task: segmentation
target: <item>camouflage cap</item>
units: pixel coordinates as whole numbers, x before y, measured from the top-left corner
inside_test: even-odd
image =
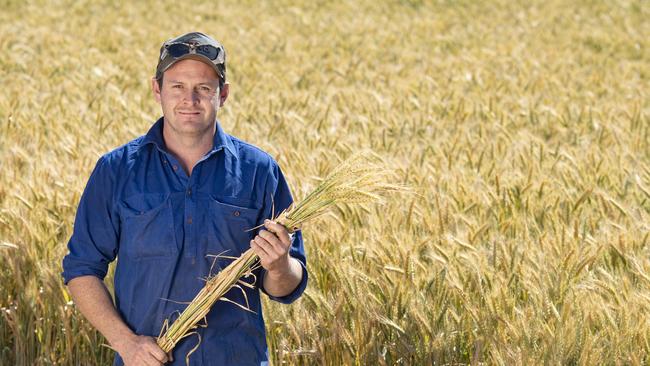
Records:
[[[221,84],[226,81],[226,75],[225,50],[219,42],[208,36],[199,32],[190,32],[164,42],[160,49],[160,53],[156,71],[156,79],[160,79],[165,71],[177,62],[186,59],[194,59],[205,63],[213,67],[220,79]]]

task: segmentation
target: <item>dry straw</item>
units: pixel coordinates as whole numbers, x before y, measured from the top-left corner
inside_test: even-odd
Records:
[[[391,171],[387,169],[378,156],[369,152],[361,152],[353,155],[337,167],[309,194],[302,200],[276,216],[274,220],[286,227],[291,234],[300,229],[304,223],[322,215],[330,208],[338,204],[357,204],[380,201],[383,194],[393,191],[403,191],[403,187],[387,183],[390,179]],[[242,277],[252,276],[252,272],[258,264],[258,257],[250,248],[218,274],[208,279],[205,285],[178,318],[170,327],[166,320],[158,340],[158,345],[166,352],[171,351],[180,340],[189,335],[195,334],[194,330],[199,326],[199,322],[205,318],[213,304],[218,300],[231,301],[221,297],[232,288],[241,285],[252,287],[249,283],[242,281]]]

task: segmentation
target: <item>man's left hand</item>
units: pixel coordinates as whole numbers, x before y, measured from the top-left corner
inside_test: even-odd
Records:
[[[285,273],[291,270],[290,263],[289,250],[291,246],[291,240],[287,229],[282,225],[270,220],[265,220],[264,225],[265,229],[260,230],[257,236],[251,242],[251,247],[260,258],[261,266],[270,273],[279,274]]]

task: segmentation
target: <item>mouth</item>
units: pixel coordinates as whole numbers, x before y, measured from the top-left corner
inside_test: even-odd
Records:
[[[202,113],[199,111],[178,111],[178,114],[186,116],[194,116],[199,115]]]

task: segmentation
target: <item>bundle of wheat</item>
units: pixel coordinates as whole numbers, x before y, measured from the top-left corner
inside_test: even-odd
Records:
[[[378,156],[368,152],[355,154],[335,168],[316,188],[301,201],[293,205],[275,217],[275,221],[285,226],[290,233],[300,229],[303,224],[323,214],[330,208],[337,204],[362,203],[381,201],[382,194],[393,191],[402,191],[403,187],[388,183],[391,172],[383,166],[382,161]],[[239,285],[252,286],[240,279],[251,274],[258,261],[258,257],[250,248],[216,275],[208,279],[205,285],[192,301],[170,327],[166,321],[158,338],[158,343],[165,352],[170,352],[182,338],[192,334],[201,320],[205,318],[213,304],[233,287]]]

